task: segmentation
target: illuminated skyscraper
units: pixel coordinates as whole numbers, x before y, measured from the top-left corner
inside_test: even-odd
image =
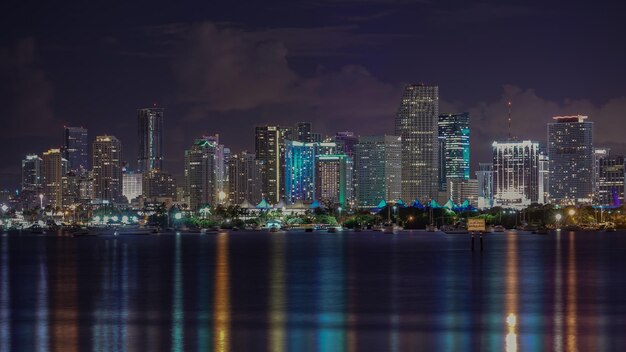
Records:
[[[507,141],[493,143],[494,206],[501,206],[507,208],[523,208],[533,203],[537,203],[539,198],[539,143],[530,141]]]
[[[185,183],[185,194],[191,209],[196,210],[205,205],[214,205],[217,200],[215,197],[215,154],[217,147],[217,142],[203,138],[196,140],[189,150],[185,150],[185,167],[184,171]]]
[[[285,141],[292,137],[292,130],[289,128],[282,128],[278,126],[260,126],[255,128],[255,153],[257,160],[261,161],[263,173],[263,184],[262,188],[263,196],[271,203],[275,204],[279,202],[285,192],[285,185],[284,163],[286,150],[285,149]]]
[[[229,198],[230,202],[237,205],[242,203],[247,200],[252,204],[257,204],[261,201],[262,165],[260,161],[256,159],[255,154],[244,152],[231,155],[229,162]]]
[[[550,190],[549,186],[550,176],[549,170],[550,164],[549,159],[546,153],[542,151],[539,155],[539,193],[538,204],[546,204],[550,203]]]
[[[349,156],[342,154],[329,155],[317,155],[315,162],[315,198],[322,203],[328,203],[332,205],[338,205],[344,207],[352,200],[352,185],[353,165],[352,160]]]
[[[169,198],[176,201],[176,185],[175,180],[171,174],[154,168],[153,170],[143,173],[142,186],[142,192],[145,197],[150,198]]]
[[[594,168],[593,152],[593,122],[585,122],[587,116],[559,116],[552,118],[556,121],[548,124],[548,156],[550,160],[550,196],[553,202],[560,204],[571,204],[592,202],[593,194]]]
[[[334,142],[312,143],[307,143],[295,141],[286,141],[285,168],[285,199],[288,204],[292,204],[298,201],[304,201],[306,202],[315,200],[315,161],[317,155],[328,155],[336,153],[336,145]]]
[[[619,155],[606,155],[598,160],[599,169],[598,176],[598,191],[597,195],[599,205],[608,206],[621,206],[624,204],[625,182],[625,161],[623,156]]]
[[[143,108],[137,110],[138,116],[138,172],[142,172],[149,171],[153,169],[163,169],[163,143],[164,121],[164,108]]]
[[[121,160],[122,148],[121,143],[116,137],[104,135],[105,136],[97,136],[92,148],[93,160],[94,195],[96,199],[117,203],[122,200],[122,173]]]
[[[73,171],[80,174],[88,170],[89,170],[88,137],[88,130],[82,127],[70,127],[64,126],[63,139],[62,155],[68,162],[68,167],[69,171]]]
[[[397,201],[401,196],[401,165],[402,161],[401,154],[401,139],[397,136],[386,136],[363,136],[359,138],[359,142],[355,147],[356,198],[358,206],[363,207],[374,207],[383,199],[388,202]],[[411,202],[410,198],[407,202]]]
[[[438,128],[440,147],[439,152],[444,154],[439,156],[439,190],[445,191],[448,180],[468,180],[470,175],[470,118],[468,113],[460,113],[458,114],[443,114],[439,115]]]
[[[43,193],[44,197],[43,202],[44,205],[50,205],[54,207],[62,207],[62,178],[66,171],[64,166],[68,164],[62,157],[60,149],[51,149],[43,153],[42,158]]]
[[[42,159],[38,156],[34,154],[30,155],[27,155],[23,161],[22,159],[22,179],[21,183],[22,191],[29,190],[36,190],[42,186]]]
[[[406,87],[395,121],[395,135],[401,136],[402,144],[402,198],[426,200],[437,198],[438,192],[438,118],[439,114],[438,87],[421,84],[414,84]]]

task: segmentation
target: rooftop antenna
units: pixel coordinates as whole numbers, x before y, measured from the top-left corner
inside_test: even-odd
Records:
[[[512,104],[511,101],[508,101],[507,105],[508,107],[508,139],[511,140],[512,140],[511,127],[511,108]]]

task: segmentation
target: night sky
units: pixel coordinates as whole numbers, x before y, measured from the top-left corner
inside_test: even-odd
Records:
[[[21,160],[26,153],[38,153],[60,145],[63,124],[88,127],[91,140],[98,134],[113,134],[122,140],[126,160],[136,167],[136,109],[154,104],[166,108],[166,169],[182,179],[183,151],[199,135],[219,133],[223,143],[235,152],[254,149],[254,126],[268,123],[291,125],[298,121],[312,121],[316,130],[325,134],[347,129],[362,135],[393,133],[393,122],[404,84],[420,82],[440,85],[440,112],[470,111],[472,120],[472,167],[490,160],[490,141],[507,136],[506,101],[513,101],[513,127],[516,137],[546,141],[546,123],[557,114],[587,114],[595,124],[595,144],[625,153],[626,62],[624,6],[620,2],[520,1],[516,2],[418,1],[389,0],[239,1],[164,2],[159,0],[124,2],[48,2],[12,1],[3,3],[0,25],[0,120],[2,131],[0,162],[0,187],[18,187]]]

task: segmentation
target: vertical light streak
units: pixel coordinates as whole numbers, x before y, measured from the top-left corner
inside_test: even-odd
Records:
[[[181,250],[181,236],[177,234],[176,239],[174,269],[173,291],[172,314],[172,327],[171,331],[172,347],[172,351],[177,352],[182,352],[184,349],[184,323],[183,280]]]
[[[518,292],[519,288],[518,277],[518,258],[517,235],[511,234],[507,234],[507,249],[506,272],[506,287],[505,298],[507,333],[505,339],[505,350],[508,352],[514,352],[518,351],[517,331],[518,320],[517,322],[518,308]]]
[[[6,236],[2,236],[2,244],[0,272],[0,351],[11,351],[11,336],[10,329],[11,325],[10,296],[9,267],[8,240]]]
[[[566,322],[567,336],[567,351],[578,351],[577,336],[577,283],[575,237],[574,232],[570,232],[568,237],[568,253],[567,276],[567,296],[566,300],[567,308]]]
[[[286,340],[285,327],[286,318],[285,309],[286,305],[285,288],[285,251],[284,235],[277,235],[272,237],[271,248],[270,283],[269,318],[269,329],[270,327],[268,346],[268,351],[281,352],[285,350],[285,338]]]
[[[214,346],[213,350],[217,352],[224,352],[230,350],[230,325],[231,321],[230,314],[230,297],[229,272],[228,235],[225,233],[220,233],[218,236],[216,261],[215,272],[214,318]]]

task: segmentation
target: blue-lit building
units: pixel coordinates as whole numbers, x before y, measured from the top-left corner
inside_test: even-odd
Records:
[[[470,176],[470,118],[469,113],[446,114],[440,114],[438,122],[439,146],[439,150],[443,155],[439,155],[439,191],[446,191],[447,187],[447,182],[453,180],[468,180]]]
[[[315,163],[317,155],[323,155],[334,154],[336,149],[336,144],[332,142],[313,143],[294,141],[285,141],[285,200],[287,204],[292,204],[298,201],[309,202],[315,200]]]

